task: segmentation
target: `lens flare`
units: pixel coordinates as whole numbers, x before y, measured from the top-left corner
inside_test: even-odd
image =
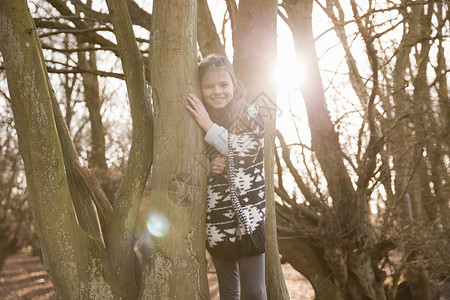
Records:
[[[157,237],[162,237],[166,235],[169,230],[170,226],[170,224],[167,218],[163,214],[156,212],[154,212],[150,214],[146,223],[147,228],[150,234]]]

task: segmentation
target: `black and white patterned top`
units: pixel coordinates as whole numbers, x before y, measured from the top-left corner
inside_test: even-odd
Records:
[[[226,160],[226,170],[221,174],[207,174],[207,203],[206,220],[207,248],[212,256],[227,260],[235,260],[242,257],[252,256],[265,252],[265,233],[264,229],[266,202],[265,191],[264,158],[264,123],[263,118],[257,106],[250,104],[236,126],[236,133],[226,132],[226,140],[228,148]],[[213,150],[207,157],[211,159],[220,153]]]

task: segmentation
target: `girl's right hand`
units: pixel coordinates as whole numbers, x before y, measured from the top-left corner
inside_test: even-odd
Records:
[[[201,100],[194,94],[190,93],[188,96],[189,101],[192,106],[187,105],[187,108],[191,113],[200,127],[201,128],[207,133],[214,123],[212,122],[206,109]]]
[[[210,173],[217,174],[221,174],[224,170],[226,165],[226,161],[224,156],[220,155],[213,158],[209,163],[209,169]]]

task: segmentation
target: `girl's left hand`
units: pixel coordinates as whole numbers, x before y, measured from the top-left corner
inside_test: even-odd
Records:
[[[209,117],[209,115],[200,99],[194,94],[190,93],[188,96],[188,100],[192,106],[187,105],[187,108],[191,113],[200,127],[206,132],[210,129],[213,124],[214,124]]]
[[[225,170],[226,164],[226,160],[224,156],[222,155],[221,155],[214,157],[209,163],[209,169],[210,173],[216,174],[220,174]]]

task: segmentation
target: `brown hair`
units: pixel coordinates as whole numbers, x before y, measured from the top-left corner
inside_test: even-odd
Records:
[[[200,82],[206,73],[213,70],[224,70],[228,72],[232,80],[234,89],[233,98],[231,102],[224,108],[224,113],[218,116],[211,114],[210,115],[211,120],[219,125],[223,126],[232,132],[235,132],[235,128],[238,121],[248,104],[244,99],[246,91],[244,86],[237,78],[231,63],[226,57],[215,54],[211,54],[199,63],[198,69]],[[204,103],[207,110],[209,111],[208,104]]]

